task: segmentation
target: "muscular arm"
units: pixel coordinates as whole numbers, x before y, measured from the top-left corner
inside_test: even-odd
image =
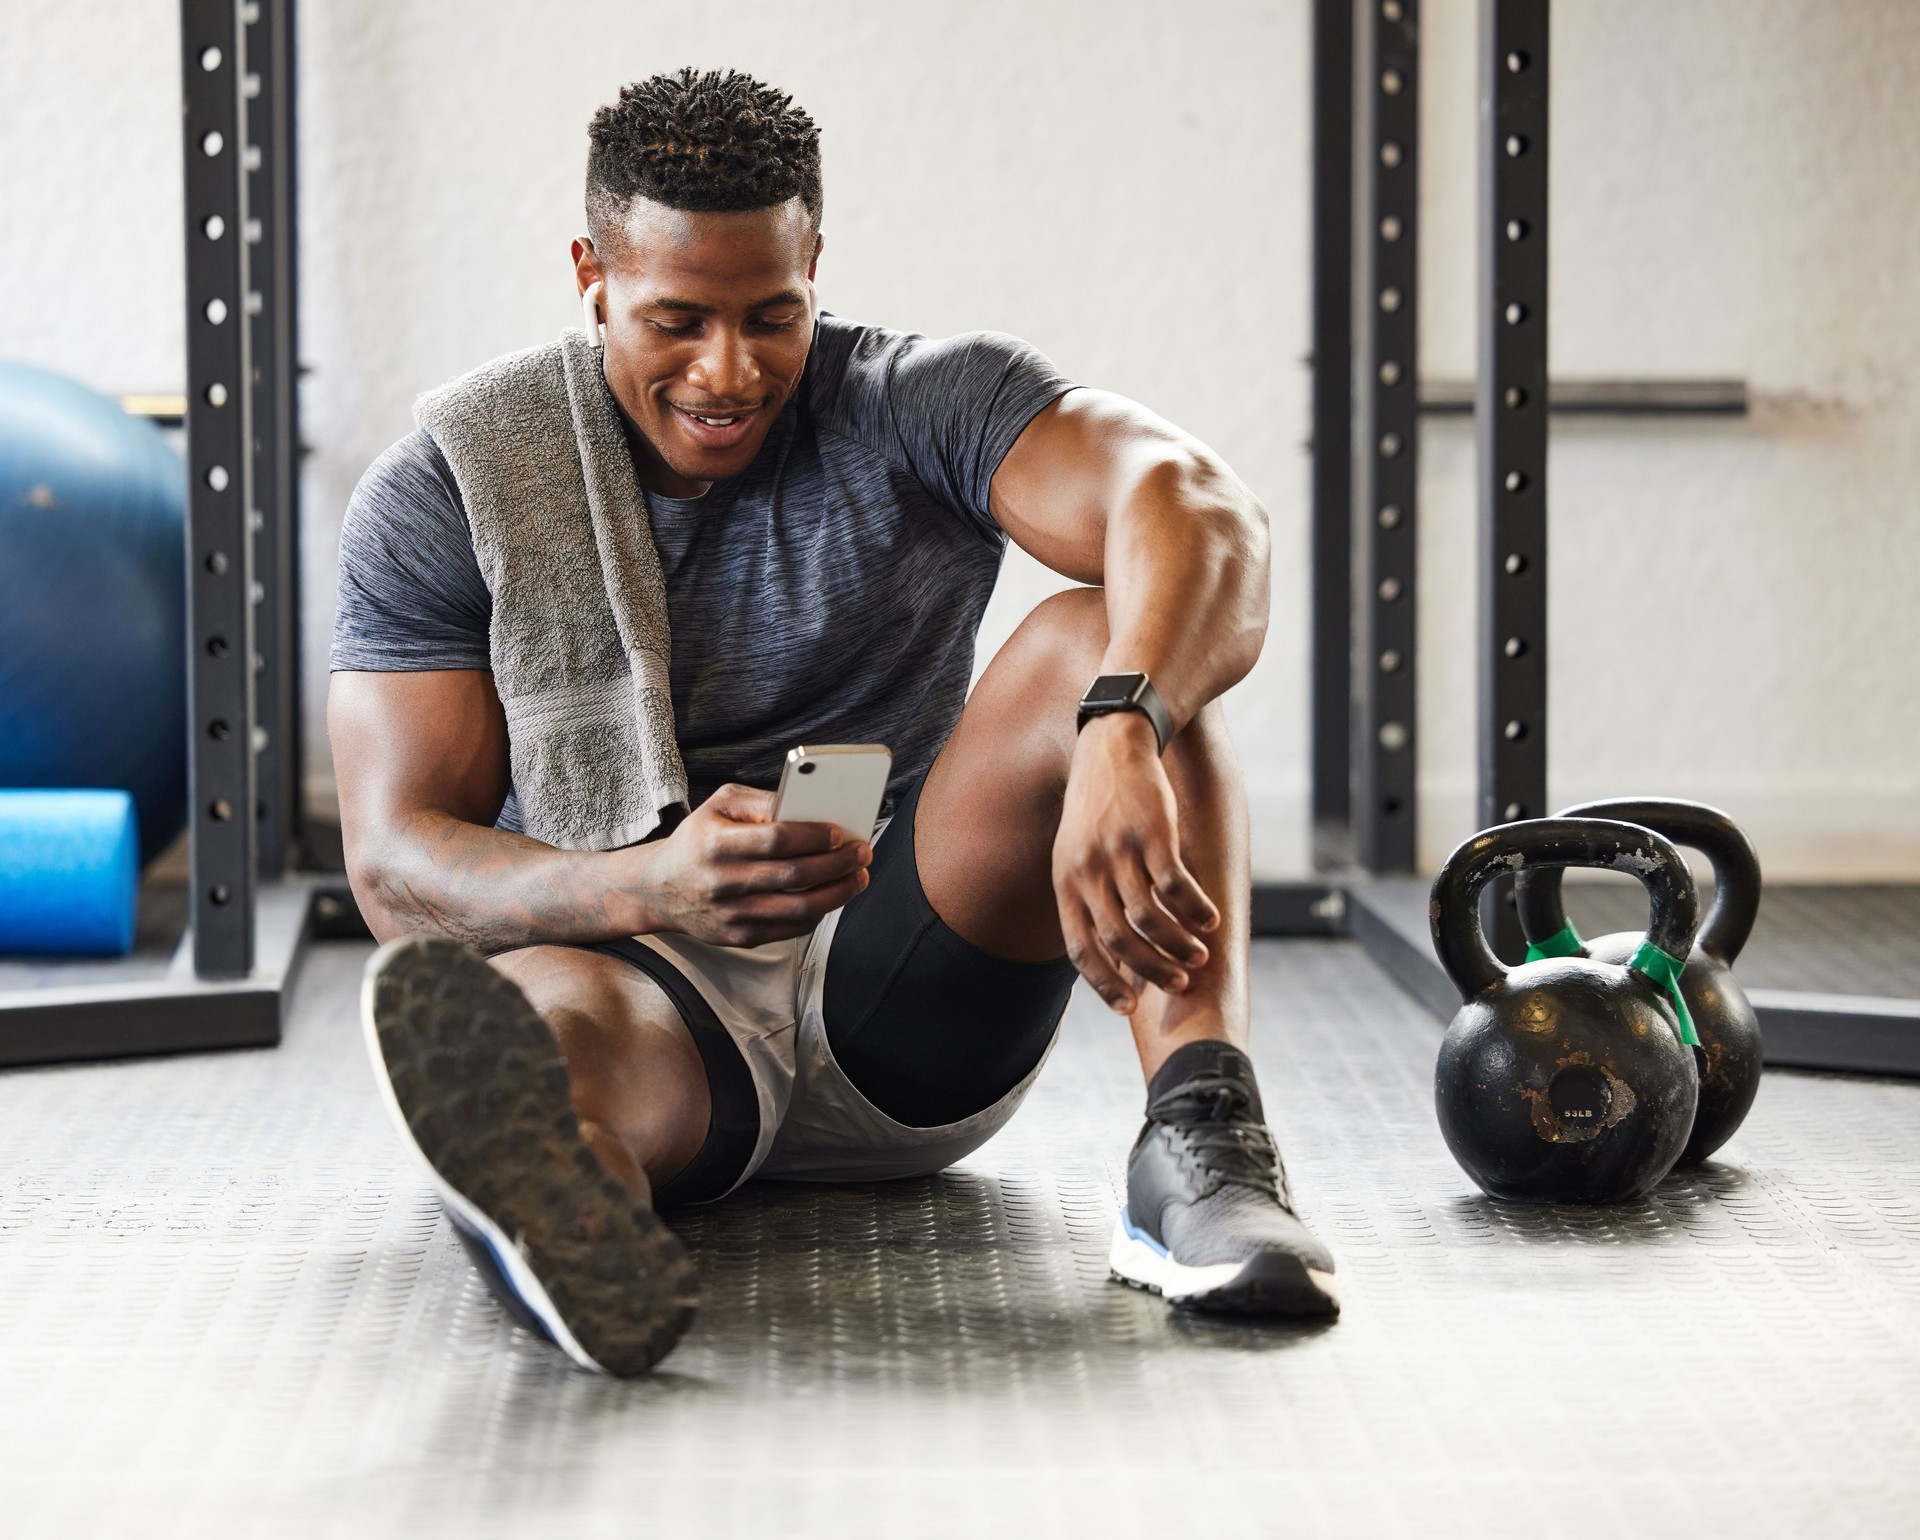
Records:
[[[608,852],[573,852],[491,827],[510,785],[507,728],[490,673],[481,669],[409,673],[335,673],[327,708],[349,875],[357,901],[376,938],[418,931],[451,936],[488,953],[545,942],[589,942],[673,929],[728,945],[748,945],[801,933],[864,886],[868,848],[822,825],[773,824],[771,793],[724,786],[665,840]]]
[[[1105,588],[1110,640],[1102,672],[1147,672],[1179,727],[1251,669],[1264,641],[1269,609],[1269,544],[1266,513],[1252,493],[1211,450],[1137,404],[1110,393],[1079,388],[1061,397],[1037,415],[1009,450],[991,482],[990,511],[1016,544],[1057,573]]]
[[[1109,633],[1101,673],[1149,673],[1178,730],[1252,668],[1265,638],[1269,598],[1267,516],[1249,490],[1207,448],[1135,404],[1107,393],[1080,390],[1058,399],[1031,422],[1005,457],[991,484],[990,509],[1011,538],[1054,571],[1104,588]],[[1115,1011],[1132,1013],[1143,982],[1184,994],[1212,953],[1204,938],[1219,928],[1222,910],[1188,870],[1178,805],[1151,728],[1138,714],[1122,713],[1094,720],[1076,739],[1053,851],[1053,881],[1066,948],[1080,971]]]

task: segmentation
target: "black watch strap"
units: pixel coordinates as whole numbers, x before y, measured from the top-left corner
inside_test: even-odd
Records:
[[[1095,717],[1126,711],[1139,712],[1147,717],[1154,729],[1160,753],[1164,753],[1174,733],[1172,718],[1146,673],[1097,676],[1078,705],[1077,731]]]

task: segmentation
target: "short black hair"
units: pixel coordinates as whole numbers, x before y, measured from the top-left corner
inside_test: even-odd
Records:
[[[598,248],[615,238],[634,198],[643,197],[672,208],[697,212],[722,212],[772,207],[799,196],[818,230],[823,202],[818,128],[790,96],[742,72],[682,69],[623,86],[616,101],[597,110],[590,123],[585,202],[589,233]]]

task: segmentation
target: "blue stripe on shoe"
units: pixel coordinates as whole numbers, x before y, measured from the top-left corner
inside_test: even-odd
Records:
[[[1123,1204],[1120,1213],[1121,1224],[1129,1238],[1140,1242],[1146,1245],[1163,1258],[1171,1256],[1168,1248],[1148,1234],[1135,1226],[1131,1220],[1128,1207]]]

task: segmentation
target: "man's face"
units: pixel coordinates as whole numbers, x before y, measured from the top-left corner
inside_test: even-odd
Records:
[[[643,485],[669,496],[698,495],[704,484],[740,474],[751,463],[801,376],[811,343],[814,319],[813,275],[821,242],[800,199],[757,211],[691,214],[638,198],[631,207],[616,250],[601,254],[583,240],[573,246],[579,291],[602,280],[601,310],[606,322],[605,375],[615,396],[658,460],[640,467]]]

